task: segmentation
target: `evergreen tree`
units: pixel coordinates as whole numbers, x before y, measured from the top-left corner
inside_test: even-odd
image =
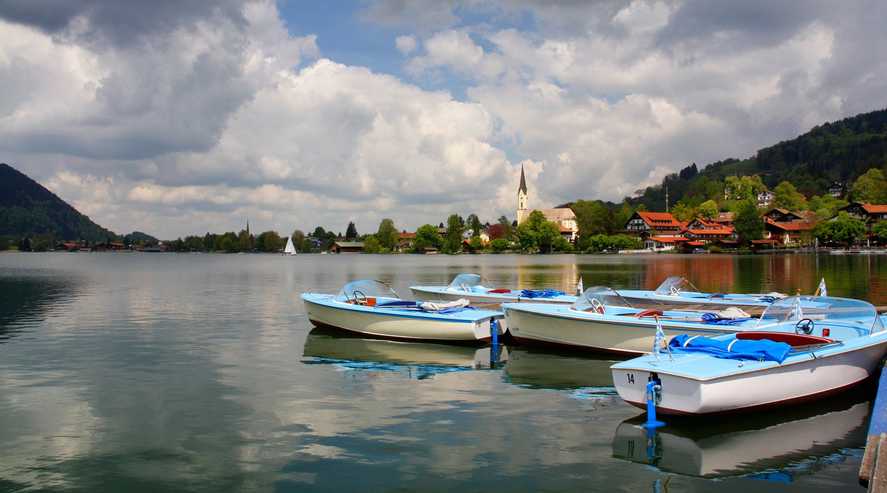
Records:
[[[353,241],[359,237],[358,233],[355,225],[353,221],[349,221],[346,231],[345,236],[346,241]]]
[[[447,231],[444,247],[445,253],[457,253],[461,251],[463,228],[464,221],[458,214],[453,214],[448,217],[447,224]]]
[[[479,219],[477,215],[472,213],[468,217],[466,221],[468,229],[472,230],[472,236],[475,237],[479,236],[483,227],[483,226]]]

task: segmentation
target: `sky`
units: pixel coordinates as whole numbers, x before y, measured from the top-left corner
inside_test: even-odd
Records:
[[[392,218],[401,230],[444,221],[449,214],[478,214],[483,221],[515,216],[517,183],[522,165],[526,169],[532,208],[548,207],[575,199],[618,200],[693,162],[701,165],[726,158],[751,156],[757,149],[796,136],[824,122],[887,107],[886,2],[873,0],[772,2],[768,0],[583,1],[487,0],[240,1],[0,0],[0,160],[26,173],[102,225],[123,234],[137,229],[164,238],[241,229],[249,219],[251,231],[325,228],[341,232],[354,220],[360,233],[374,232],[382,218]]]

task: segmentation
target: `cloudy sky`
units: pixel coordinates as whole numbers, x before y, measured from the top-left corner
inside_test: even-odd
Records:
[[[238,1],[0,0],[0,159],[30,175],[103,225],[121,233],[139,229],[167,239],[191,233],[240,229],[248,217],[253,230],[325,227],[340,231],[353,219],[361,232],[374,231],[382,217],[392,217],[402,229],[443,221],[449,213],[478,213],[484,221],[514,215],[516,186],[521,163],[527,168],[533,208],[579,198],[619,199],[687,164],[751,155],[757,148],[800,134],[816,124],[887,106],[887,3],[879,0],[846,2],[745,0],[628,1],[616,0],[368,0],[356,2]]]

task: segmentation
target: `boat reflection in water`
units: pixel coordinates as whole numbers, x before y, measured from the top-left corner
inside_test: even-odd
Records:
[[[609,367],[616,361],[606,356],[594,355],[580,355],[561,352],[554,352],[538,348],[519,346],[510,348],[507,362],[504,367],[505,381],[518,386],[537,389],[572,390],[571,397],[579,399],[611,398],[617,395],[612,383],[612,379]]]
[[[437,374],[491,368],[508,360],[508,349],[500,344],[494,355],[490,346],[481,348],[468,346],[415,342],[405,342],[382,339],[365,338],[358,335],[352,335],[335,330],[320,328],[315,328],[308,335],[304,345],[303,364],[330,364],[344,370],[369,371],[384,371],[402,373],[414,379],[426,379]]]
[[[860,447],[865,441],[866,427],[870,410],[869,395],[861,390],[846,394],[846,398],[821,402],[815,405],[761,415],[721,417],[716,420],[684,419],[674,418],[664,427],[649,432],[643,427],[645,416],[641,415],[622,422],[617,428],[613,442],[613,457],[652,465],[664,471],[690,476],[707,477],[741,476],[748,478],[791,483],[795,475],[809,472],[821,463],[843,460],[845,449]]]

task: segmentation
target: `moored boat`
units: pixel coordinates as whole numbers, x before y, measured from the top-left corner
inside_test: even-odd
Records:
[[[473,304],[493,304],[525,302],[561,304],[570,304],[576,301],[576,297],[554,289],[541,289],[537,290],[527,289],[492,288],[483,285],[483,280],[480,275],[467,273],[458,274],[448,286],[411,286],[410,289],[416,298],[422,300],[449,300],[466,299]]]
[[[828,297],[793,297],[776,302],[764,312],[758,324],[760,329],[710,338],[686,336],[675,337],[668,344],[666,353],[659,351],[611,366],[614,385],[621,398],[631,404],[644,407],[649,392],[647,385],[651,381],[657,411],[666,414],[709,414],[759,409],[815,399],[847,389],[866,380],[882,359],[887,348],[887,330],[873,306],[865,301]]]
[[[631,355],[649,353],[659,328],[668,337],[688,333],[711,336],[730,333],[752,327],[756,321],[740,310],[725,310],[718,312],[705,313],[690,311],[669,311],[635,308],[616,291],[603,287],[592,287],[585,291],[573,305],[563,305],[532,303],[508,303],[502,305],[509,334],[514,340],[526,344],[567,346],[576,349]]]
[[[309,320],[313,325],[332,327],[377,337],[411,340],[423,340],[457,342],[467,342],[491,339],[491,323],[503,316],[500,312],[467,307],[467,301],[447,303],[421,302],[401,299],[390,287],[378,281],[370,280],[361,280],[348,283],[336,294],[303,293],[301,297],[305,304]],[[497,334],[504,334],[503,324],[497,324]]]
[[[635,307],[644,308],[660,308],[667,307],[685,310],[714,310],[732,306],[741,308],[752,315],[759,315],[774,302],[787,296],[778,292],[767,293],[748,294],[732,293],[715,293],[701,292],[686,278],[679,276],[672,276],[667,278],[654,290],[619,289],[619,294]]]

